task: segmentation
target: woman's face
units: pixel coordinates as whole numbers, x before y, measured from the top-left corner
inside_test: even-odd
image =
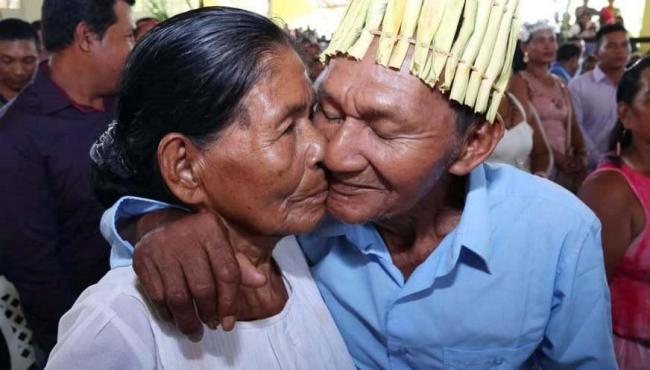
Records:
[[[620,115],[625,127],[632,132],[632,135],[635,140],[641,140],[645,142],[650,142],[650,68],[646,68],[641,74],[639,85],[639,90],[631,104],[627,104],[623,103],[619,109]]]
[[[284,48],[275,54],[269,64],[271,70],[252,89],[243,100],[244,109],[235,122],[223,131],[217,140],[204,151],[201,175],[201,182],[208,199],[209,207],[234,224],[258,235],[280,236],[311,231],[326,213],[327,185],[324,171],[320,165],[324,157],[325,139],[310,121],[313,92],[303,64],[296,53],[288,48]]]
[[[545,30],[541,30],[533,33],[530,39],[526,45],[524,51],[528,53],[529,62],[535,64],[549,64],[553,62],[555,58],[558,46],[554,32],[550,29]]]

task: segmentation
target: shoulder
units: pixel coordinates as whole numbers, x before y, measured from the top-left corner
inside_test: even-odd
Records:
[[[580,89],[584,84],[593,79],[592,74],[593,76],[593,71],[590,71],[578,76],[577,76],[571,80],[568,84],[568,88],[571,90]]]
[[[588,177],[578,193],[579,197],[592,208],[596,208],[605,207],[611,211],[627,213],[632,205],[636,203],[636,198],[627,180],[620,170],[612,169],[605,169],[597,172]]]
[[[84,291],[75,303],[74,307],[111,307],[112,312],[119,315],[125,315],[131,311],[148,312],[146,301],[140,291],[136,275],[131,266],[112,269],[96,284],[91,286]],[[115,305],[118,300],[121,304]]]
[[[556,230],[566,229],[575,226],[577,222],[590,224],[597,221],[593,212],[574,195],[562,187],[548,180],[515,169],[508,166],[498,166],[486,165],[486,175],[488,183],[488,190],[491,202],[496,209],[507,207],[509,213],[528,215],[533,223],[539,225],[543,223],[557,228]]]

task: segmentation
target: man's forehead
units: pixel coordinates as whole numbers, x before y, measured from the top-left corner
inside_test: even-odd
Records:
[[[0,53],[25,53],[36,52],[36,45],[35,41],[31,40],[0,40]]]
[[[420,90],[428,90],[426,84],[418,78],[410,73],[409,67],[411,62],[412,50],[410,50],[400,70],[385,67],[376,63],[374,57],[376,50],[376,42],[373,43],[363,59],[358,60],[345,56],[340,56],[330,59],[322,78],[316,85],[319,95],[333,95],[344,90],[354,89],[361,90],[367,94],[374,94],[389,93],[399,95],[416,93]]]

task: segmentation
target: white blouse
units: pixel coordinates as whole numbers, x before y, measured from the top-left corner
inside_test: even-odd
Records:
[[[181,334],[173,324],[161,321],[154,316],[138,287],[137,278],[131,267],[118,268],[111,271],[97,284],[84,291],[71,310],[64,315],[59,324],[58,342],[51,354],[46,369],[121,369],[180,369],[184,370],[205,369],[355,369],[353,362],[314,281],[295,237],[291,236],[281,240],[274,250],[273,257],[282,271],[289,298],[282,312],[270,318],[249,322],[238,322],[234,330],[228,333],[220,329],[214,331],[205,327],[201,342],[194,343]]]
[[[527,120],[526,113],[520,102],[511,94],[507,92],[507,96],[510,100],[521,113],[523,120],[515,126],[510,129],[505,131],[504,135],[492,154],[486,162],[493,163],[502,163],[509,164],[519,169],[527,172],[531,172],[530,163],[530,157],[533,147],[533,136],[534,132]]]

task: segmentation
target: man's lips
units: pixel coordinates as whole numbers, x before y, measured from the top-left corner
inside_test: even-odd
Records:
[[[379,191],[380,189],[371,186],[359,184],[348,182],[343,182],[335,180],[331,180],[329,189],[330,191],[330,195],[355,196],[365,192],[372,191]]]

